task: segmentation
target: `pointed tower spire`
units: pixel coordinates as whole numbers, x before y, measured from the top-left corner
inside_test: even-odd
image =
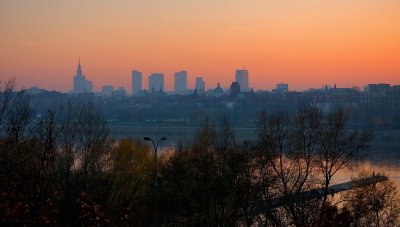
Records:
[[[80,62],[80,55],[79,57],[77,70],[77,74],[76,75],[81,77],[82,75],[83,77],[82,70]]]

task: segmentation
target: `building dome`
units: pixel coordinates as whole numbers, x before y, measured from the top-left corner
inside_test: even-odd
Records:
[[[219,96],[223,94],[224,92],[225,91],[221,88],[220,83],[218,83],[216,88],[214,90],[214,94],[217,96]]]

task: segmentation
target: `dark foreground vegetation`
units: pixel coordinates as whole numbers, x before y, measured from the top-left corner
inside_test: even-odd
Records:
[[[252,141],[238,142],[226,117],[215,121],[205,120],[192,144],[177,146],[175,150],[163,152],[158,158],[158,174],[155,173],[154,154],[151,147],[142,141],[134,141],[130,139],[114,140],[110,137],[106,122],[95,106],[89,103],[66,103],[50,110],[38,121],[31,120],[30,98],[22,91],[15,92],[13,81],[1,86],[0,103],[0,226],[153,226],[157,216],[159,225],[166,226],[399,226],[400,203],[396,188],[390,181],[356,187],[335,198],[328,196],[328,187],[336,173],[344,168],[363,151],[372,138],[371,132],[346,128],[348,115],[341,109],[323,115],[317,108],[303,107],[293,114],[278,111],[274,113],[259,112],[257,123],[257,137]],[[321,187],[324,192],[322,197],[309,200],[298,199],[302,192]],[[158,216],[156,212],[156,196],[154,184],[156,176],[158,184]],[[368,173],[362,173],[359,178],[367,177]]]

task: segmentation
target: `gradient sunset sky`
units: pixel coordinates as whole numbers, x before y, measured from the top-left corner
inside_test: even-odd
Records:
[[[88,79],[94,81],[94,90],[100,90],[103,85],[124,86],[130,91],[131,71],[135,69],[143,72],[144,87],[147,88],[147,77],[152,72],[164,72],[166,77],[166,90],[173,89],[173,72],[186,69],[189,74],[189,86],[193,87],[196,75],[204,76],[207,88],[214,87],[219,80],[223,87],[228,87],[234,79],[235,69],[244,67],[249,70],[250,86],[256,89],[271,89],[279,82],[289,83],[289,89],[302,90],[310,87],[319,88],[326,84],[336,83],[338,87],[361,86],[370,83],[386,82],[392,84],[400,84],[400,0],[203,0],[199,1],[181,0],[64,0],[0,0],[0,81],[16,77],[18,85],[26,87],[36,86],[51,90],[71,91],[73,78],[80,55],[84,73]]]

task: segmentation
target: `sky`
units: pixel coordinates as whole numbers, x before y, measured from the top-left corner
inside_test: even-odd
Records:
[[[89,80],[93,81],[95,90],[100,90],[103,85],[124,86],[131,91],[131,71],[135,69],[143,73],[144,87],[147,87],[147,77],[152,72],[163,72],[165,76],[166,90],[173,90],[173,73],[182,70],[188,70],[188,85],[193,88],[196,75],[205,77],[206,88],[214,88],[219,81],[223,87],[228,87],[234,79],[235,69],[248,68],[250,86],[256,89],[272,89],[279,82],[288,83],[291,90],[303,90],[311,87],[319,88],[326,84],[341,87],[363,86],[369,83],[381,83],[400,84],[400,0],[203,0],[199,1],[181,0],[58,0],[0,0],[0,82],[15,77],[18,85],[26,88],[36,86],[50,90],[71,91],[79,55],[84,73]]]

